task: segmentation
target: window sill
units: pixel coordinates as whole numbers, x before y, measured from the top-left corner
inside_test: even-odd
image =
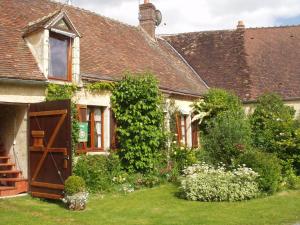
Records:
[[[62,85],[71,85],[74,83],[72,81],[64,80],[49,78],[48,79],[49,83],[57,84]]]
[[[77,148],[76,153],[81,154],[91,153],[89,152],[93,153],[97,153],[97,152],[101,153],[105,152],[103,148],[98,148],[100,149],[78,149]]]

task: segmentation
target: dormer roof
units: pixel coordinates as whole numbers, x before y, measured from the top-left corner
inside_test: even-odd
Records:
[[[24,29],[23,37],[28,35],[34,32],[44,29],[48,29],[55,32],[60,33],[64,35],[72,37],[77,37],[75,36],[81,37],[80,33],[78,31],[72,22],[67,13],[62,9],[53,12],[28,24]]]

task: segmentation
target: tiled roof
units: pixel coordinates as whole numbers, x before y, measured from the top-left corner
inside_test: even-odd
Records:
[[[40,20],[44,17],[52,14],[63,7],[65,11],[75,26],[82,36],[80,40],[80,69],[83,77],[92,77],[98,79],[109,79],[116,80],[120,79],[125,71],[141,72],[146,70],[151,71],[157,75],[162,89],[174,91],[180,93],[191,95],[202,95],[207,89],[198,75],[193,72],[178,55],[164,40],[158,40],[156,43],[149,39],[145,33],[136,27],[127,25],[119,22],[79,8],[64,5],[54,2],[46,0],[0,0],[0,55],[7,54],[7,59],[4,60],[0,59],[0,77],[9,76],[25,79],[43,79],[33,58],[22,37],[22,30],[30,24]],[[10,64],[16,65],[13,67],[8,65]]]
[[[188,33],[163,36],[191,65],[210,87],[217,87],[232,90],[238,94],[244,101],[251,100],[255,100],[259,95],[269,92],[276,92],[286,99],[300,98],[300,26],[291,26],[289,27],[255,28],[231,30],[200,32]]]

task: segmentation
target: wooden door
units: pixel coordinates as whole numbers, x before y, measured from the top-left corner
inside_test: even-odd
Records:
[[[30,105],[28,117],[29,129],[29,189],[32,196],[37,197],[53,199],[59,199],[63,197],[64,186],[64,182],[72,173],[72,162],[71,158],[72,154],[71,139],[71,104],[70,100],[64,100],[62,101],[58,101],[39,103]]]

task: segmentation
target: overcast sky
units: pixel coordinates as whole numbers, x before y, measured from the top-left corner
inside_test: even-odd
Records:
[[[282,25],[300,24],[300,0],[150,0],[162,13],[163,17],[163,21],[158,29],[158,33],[175,33],[206,30],[227,29],[234,29],[238,20],[243,20],[247,28],[248,27],[275,26]],[[74,5],[81,7],[118,20],[129,24],[138,25],[138,4],[145,0],[72,0]],[[61,1],[68,1],[66,0],[58,0]]]

